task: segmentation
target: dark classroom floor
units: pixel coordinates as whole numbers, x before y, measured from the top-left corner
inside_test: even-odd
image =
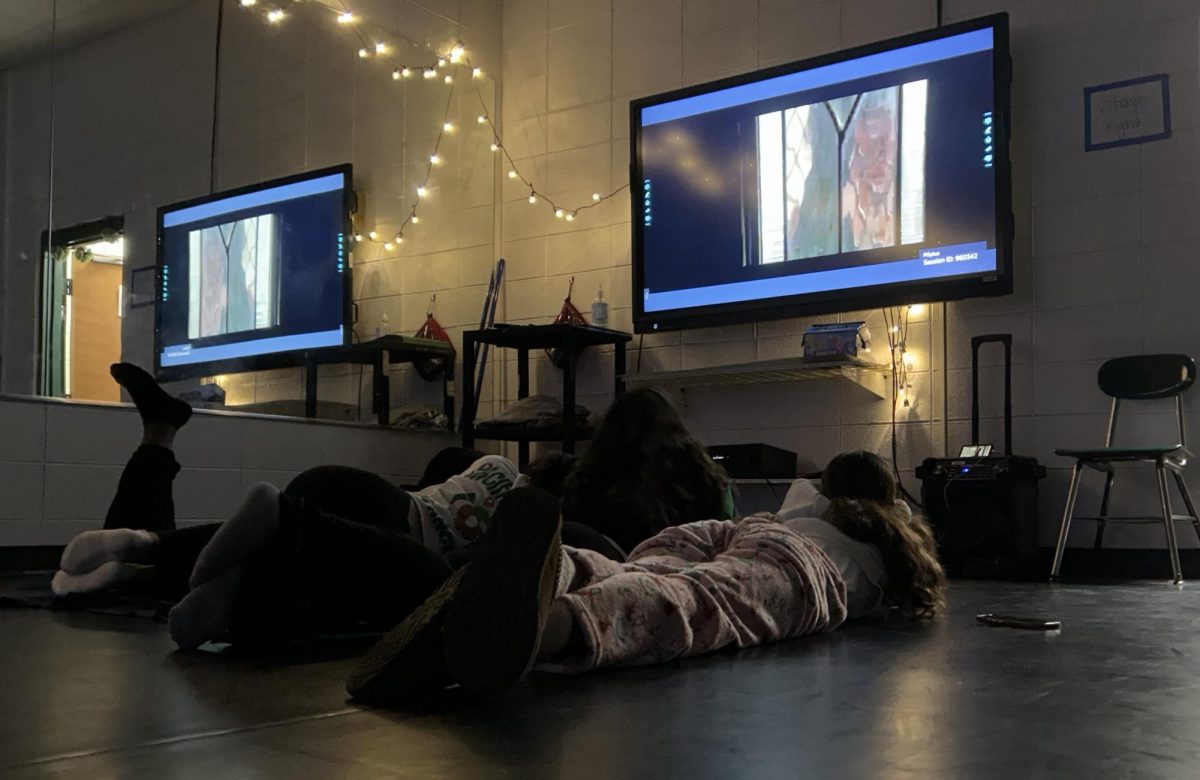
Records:
[[[595,777],[890,777],[1198,777],[1200,769],[1200,588],[1153,583],[1060,586],[976,582],[953,585],[951,615],[931,625],[872,624],[849,626],[829,635],[654,668],[570,677],[534,676],[504,699],[479,704],[450,700],[433,711],[409,713],[365,709],[348,702],[341,685],[352,661],[293,657],[283,664],[216,652],[174,653],[163,626],[149,620],[78,612],[0,610],[0,775],[8,780],[42,776],[190,778]],[[976,626],[974,614],[985,611],[1054,617],[1063,621],[1062,631],[1050,634]]]

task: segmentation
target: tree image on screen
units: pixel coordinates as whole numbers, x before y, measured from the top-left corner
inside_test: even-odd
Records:
[[[189,277],[188,338],[197,339],[279,326],[278,219],[275,214],[267,214],[189,231],[188,273]]]
[[[924,206],[926,81],[922,80],[757,115],[759,253],[762,263],[776,263],[893,246],[917,242],[924,240]]]

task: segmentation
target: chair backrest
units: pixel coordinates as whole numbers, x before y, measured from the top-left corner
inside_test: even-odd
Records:
[[[1181,394],[1193,385],[1196,378],[1196,363],[1191,357],[1180,354],[1156,354],[1109,359],[1098,370],[1097,382],[1101,390],[1112,398],[1111,408],[1105,447],[1113,447],[1121,400],[1148,400],[1174,397],[1179,446],[1186,445],[1186,431]]]
[[[1098,371],[1097,381],[1101,391],[1115,399],[1146,400],[1166,398],[1177,396],[1192,386],[1195,381],[1197,371],[1195,362],[1190,356],[1179,354],[1156,354],[1116,358],[1106,361]]]

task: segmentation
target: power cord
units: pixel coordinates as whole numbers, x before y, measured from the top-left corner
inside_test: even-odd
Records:
[[[893,473],[899,491],[906,500],[918,509],[923,509],[922,504],[905,487],[898,464],[898,433],[896,415],[896,403],[902,389],[905,394],[905,405],[908,406],[907,389],[907,370],[903,359],[908,327],[908,308],[898,308],[893,313],[886,308],[882,309],[888,339],[892,381],[891,412],[891,449]],[[897,358],[897,350],[900,354],[899,362]]]

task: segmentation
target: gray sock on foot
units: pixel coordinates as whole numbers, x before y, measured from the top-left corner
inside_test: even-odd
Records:
[[[108,561],[87,572],[80,574],[74,574],[61,570],[56,573],[51,583],[51,591],[59,597],[71,594],[88,593],[98,591],[134,577],[142,570],[149,567],[117,561]]]
[[[60,561],[60,569],[69,574],[79,575],[92,571],[102,564],[113,561],[129,563],[145,562],[150,551],[159,541],[158,536],[146,530],[124,529],[87,531],[74,538],[65,548]]]

